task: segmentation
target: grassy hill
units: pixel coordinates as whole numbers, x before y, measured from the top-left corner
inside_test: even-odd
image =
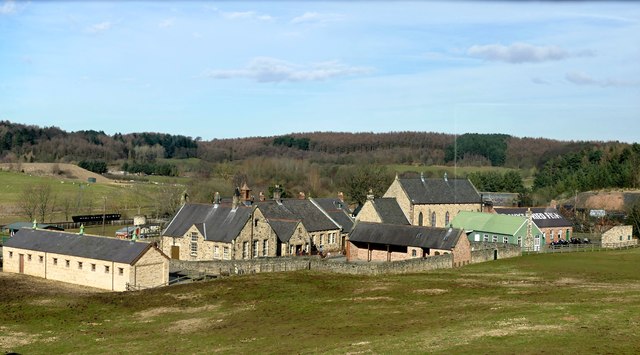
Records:
[[[92,289],[69,286],[30,277],[0,273],[0,350],[24,353],[316,353],[577,353],[638,353],[640,340],[636,333],[640,319],[640,276],[637,272],[640,249],[610,252],[535,255],[421,274],[369,277],[306,272],[259,274],[129,293],[100,293]]]

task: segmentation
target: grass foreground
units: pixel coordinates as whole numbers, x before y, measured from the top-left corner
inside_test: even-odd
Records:
[[[421,274],[370,277],[311,272],[258,274],[128,293],[112,293],[61,284],[26,276],[0,273],[0,351],[27,353],[311,353],[636,353],[640,350],[640,337],[636,335],[640,322],[640,249],[607,252],[534,255]]]

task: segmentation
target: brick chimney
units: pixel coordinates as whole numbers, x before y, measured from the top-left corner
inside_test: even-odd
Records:
[[[306,196],[305,193],[301,191],[300,193],[299,191],[298,199],[303,200],[307,197]]]
[[[343,202],[344,202],[344,196],[343,192],[339,191],[337,196],[340,201]]]
[[[263,191],[260,191],[259,194],[259,201],[265,201],[266,199],[266,198]]]

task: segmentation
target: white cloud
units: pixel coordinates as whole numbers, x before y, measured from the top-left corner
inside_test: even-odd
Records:
[[[296,17],[291,20],[291,23],[295,24],[308,23],[324,23],[338,21],[343,19],[343,16],[338,14],[325,14],[314,12],[305,12],[304,14]]]
[[[11,0],[6,0],[0,7],[0,14],[3,15],[7,15],[15,13],[17,9],[15,2]]]
[[[173,26],[175,22],[175,19],[173,18],[167,18],[159,23],[158,26],[158,27],[163,28],[169,28]]]
[[[225,70],[208,70],[202,76],[216,79],[249,78],[261,83],[270,82],[285,82],[320,81],[336,77],[370,73],[371,68],[349,66],[336,61],[332,61],[315,63],[305,66],[298,65],[277,59],[265,57],[259,57],[253,59],[245,68]]]
[[[609,78],[603,79],[598,79],[594,78],[586,73],[574,71],[566,73],[565,78],[568,81],[574,84],[584,86],[616,87],[631,87],[640,86],[640,81],[632,81],[613,79]]]
[[[525,43],[514,43],[509,46],[505,46],[500,44],[478,45],[471,46],[467,51],[468,55],[491,61],[501,61],[509,63],[517,63],[555,61],[566,59],[572,57],[578,57],[593,56],[595,52],[588,50],[572,53],[562,48],[555,46],[536,46]]]
[[[104,32],[112,28],[112,23],[108,21],[105,21],[100,23],[94,24],[87,28],[88,33],[99,33]]]
[[[226,18],[231,20],[254,19],[262,21],[268,21],[273,20],[272,16],[264,14],[260,14],[256,12],[252,11],[248,11],[244,12],[222,12],[222,16]]]

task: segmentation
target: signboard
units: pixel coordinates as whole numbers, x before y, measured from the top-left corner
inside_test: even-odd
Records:
[[[593,217],[599,217],[601,218],[606,216],[606,211],[604,210],[590,210],[590,216]]]

